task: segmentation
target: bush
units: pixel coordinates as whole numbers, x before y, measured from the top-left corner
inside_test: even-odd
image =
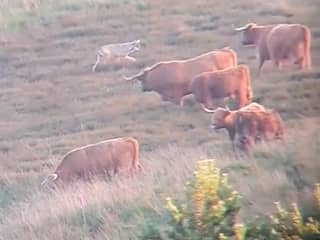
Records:
[[[241,206],[240,202],[241,196],[228,184],[228,179],[226,174],[221,174],[220,169],[216,168],[212,160],[198,161],[194,177],[186,186],[186,197],[183,203],[179,203],[170,198],[167,199],[166,207],[168,215],[167,223],[165,227],[149,223],[145,226],[142,239],[150,239],[159,240],[163,239],[186,240],[196,240],[200,239],[207,240],[213,239],[226,240],[251,240],[255,239],[266,240],[293,240],[308,239],[306,240],[320,239],[320,185],[317,184],[314,191],[314,198],[317,208],[313,214],[313,218],[307,216],[303,216],[297,205],[293,204],[291,209],[286,210],[281,207],[280,203],[276,203],[276,213],[268,217],[258,217],[244,224],[239,222],[237,217]],[[159,229],[166,229],[164,232]]]
[[[198,161],[197,168],[194,179],[187,183],[186,199],[184,203],[177,203],[172,199],[168,197],[166,206],[169,216],[169,228],[165,234],[167,239],[226,239],[225,236],[236,236],[239,240],[244,233],[244,227],[236,221],[237,215],[240,209],[240,196],[228,183],[227,174],[220,174],[220,169],[216,168],[212,160]],[[147,231],[145,231],[144,239],[162,239],[160,234],[155,232],[155,226],[149,226]]]

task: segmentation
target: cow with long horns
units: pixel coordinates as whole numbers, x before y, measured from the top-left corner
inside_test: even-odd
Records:
[[[276,65],[278,69],[282,69],[283,65],[286,64],[294,63],[299,65],[300,69],[311,69],[310,47],[311,37],[310,30],[307,26],[299,24],[286,24],[264,25],[258,25],[254,23],[250,23],[242,27],[234,29],[243,33],[242,45],[256,45],[257,47],[259,58],[259,63],[258,70],[260,75],[263,65],[266,60],[271,60]]]
[[[213,110],[209,109],[204,106],[203,107],[204,111],[212,114],[210,123],[210,127],[215,130],[222,129],[226,129],[228,133],[234,152],[236,151],[235,148],[236,126],[236,122],[237,114],[242,111],[243,112],[261,112],[266,111],[265,107],[257,103],[254,102],[250,104],[243,107],[238,110],[236,110],[232,111],[227,108],[223,108],[219,107],[217,109]]]
[[[162,62],[153,65],[130,77],[126,78],[126,80],[132,80],[136,79],[140,81],[142,86],[142,91],[154,91],[161,95],[163,100],[172,102],[181,106],[183,105],[183,97],[191,93],[189,87],[190,83],[194,76],[204,72],[224,69],[237,66],[237,57],[235,52],[227,47],[219,50],[212,51],[190,59],[184,60],[177,60]]]

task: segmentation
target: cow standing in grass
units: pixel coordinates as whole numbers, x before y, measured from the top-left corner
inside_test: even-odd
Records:
[[[190,59],[184,60],[175,60],[164,62],[160,62],[150,67],[146,68],[139,73],[125,79],[132,80],[136,79],[140,81],[142,86],[142,91],[155,91],[160,94],[163,101],[170,101],[181,106],[183,105],[183,97],[191,93],[189,87],[191,81],[193,77],[203,72],[218,70],[237,66],[237,57],[235,52],[231,49],[227,47],[219,50],[212,51]]]
[[[64,157],[54,173],[49,175],[42,183],[42,186],[48,182],[67,183],[77,179],[90,179],[91,176],[101,174],[106,174],[109,178],[120,171],[132,174],[141,169],[139,161],[139,145],[137,140],[131,137],[126,137],[122,138],[119,138],[107,140],[77,148],[67,153]]]
[[[217,71],[209,72],[204,72],[194,77],[190,85],[190,91],[194,96],[196,100],[207,108],[212,108],[213,104],[212,99],[223,99],[227,97],[231,97],[235,96],[238,104],[238,109],[250,103],[252,99],[252,92],[250,80],[250,74],[249,69],[247,65],[240,65],[235,67],[231,67],[227,69]]]
[[[256,45],[257,47],[259,58],[259,75],[263,66],[263,65],[266,60],[271,60],[276,65],[278,69],[282,69],[282,66],[286,63],[294,63],[299,65],[300,69],[311,69],[310,47],[311,37],[310,30],[307,26],[299,24],[287,24],[265,25],[258,25],[254,23],[250,23],[245,26],[235,29],[237,31],[243,32],[243,36],[242,45]]]
[[[249,112],[258,111],[265,111],[265,107],[257,103],[252,103],[248,105],[238,110],[232,111],[228,109],[220,107],[214,110],[211,110],[204,107],[204,111],[208,113],[212,113],[210,126],[211,128],[216,130],[225,128],[228,132],[229,138],[232,144],[232,147],[235,153],[235,147],[236,127],[236,123],[237,113],[241,111],[251,111]]]
[[[210,127],[216,130],[225,128],[228,132],[228,133],[234,152],[236,152],[235,145],[241,150],[248,153],[251,147],[257,142],[261,141],[266,141],[274,139],[283,139],[284,131],[282,120],[279,114],[273,110],[267,109],[263,106],[257,103],[252,103],[238,110],[232,111],[228,109],[222,108],[218,108],[215,110],[211,110],[204,108],[205,111],[209,113],[213,113],[211,119],[211,123]]]

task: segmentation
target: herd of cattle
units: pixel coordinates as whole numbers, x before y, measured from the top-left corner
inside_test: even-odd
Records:
[[[192,94],[196,101],[200,103],[205,112],[212,113],[211,127],[215,129],[225,128],[229,135],[235,153],[237,149],[248,154],[254,144],[260,141],[266,141],[274,139],[283,139],[284,135],[283,121],[277,112],[252,101],[253,95],[250,80],[250,71],[247,65],[238,65],[236,52],[227,47],[218,50],[212,51],[190,59],[184,60],[162,61],[144,69],[131,77],[126,77],[126,80],[140,80],[143,91],[156,91],[164,101],[169,101],[182,106],[184,96]],[[78,148],[66,154],[54,173],[49,175],[42,184],[50,182],[68,182],[76,178],[85,178],[104,172],[109,178],[121,170],[132,174],[142,169],[139,160],[139,145],[137,140],[131,137],[125,137],[108,140]],[[311,69],[310,48],[310,31],[308,27],[300,24],[279,24],[263,26],[252,23],[234,30],[243,32],[243,45],[256,44],[259,56],[259,75],[265,60],[271,60],[280,70],[285,63],[298,64],[301,69]],[[132,61],[136,61],[130,54],[140,49],[140,40],[131,42],[101,46],[97,53],[97,60],[92,69],[94,72],[102,56],[111,59],[124,59]],[[237,110],[219,107],[213,110],[214,105],[213,100],[220,99],[235,97],[237,101]]]

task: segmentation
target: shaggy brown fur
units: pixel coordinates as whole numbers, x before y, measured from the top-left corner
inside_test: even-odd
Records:
[[[194,76],[203,72],[223,69],[231,67],[237,66],[237,57],[235,52],[229,48],[224,48],[219,50],[209,52],[193,58],[185,60],[176,60],[164,62],[160,62],[150,67],[146,68],[139,73],[126,79],[131,80],[138,79],[141,83],[143,91],[155,91],[160,94],[164,101],[170,101],[177,104],[183,105],[183,97],[191,93],[189,89],[190,83]]]
[[[127,137],[123,138],[119,138],[107,140],[77,148],[67,153],[64,157],[54,173],[49,175],[47,179],[43,183],[43,184],[50,180],[66,183],[76,179],[88,179],[93,175],[102,174],[106,174],[109,178],[112,174],[116,174],[120,170],[124,170],[131,174],[140,169],[141,167],[139,161],[139,145],[137,140],[131,137]]]
[[[230,97],[235,96],[237,100],[238,104],[238,109],[250,103],[252,98],[252,94],[249,69],[247,65],[239,65],[239,66],[217,71],[209,72],[205,72],[198,75],[193,79],[191,83],[190,90],[194,96],[197,101],[202,104],[207,108],[213,108],[213,99],[222,99],[226,97]]]

